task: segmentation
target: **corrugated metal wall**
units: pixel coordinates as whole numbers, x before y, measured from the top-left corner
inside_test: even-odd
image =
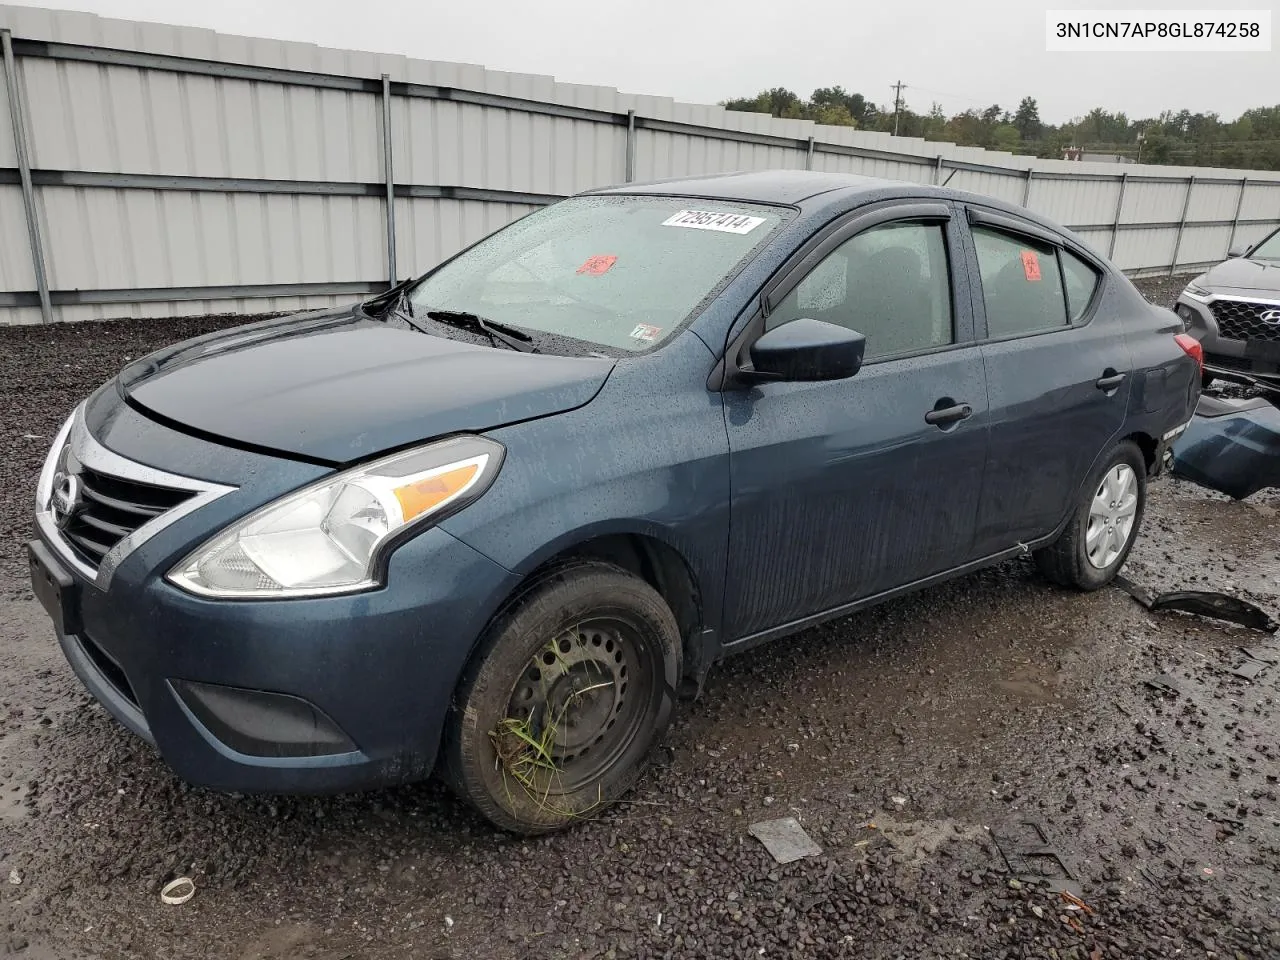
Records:
[[[389,277],[418,273],[493,230],[557,197],[605,184],[744,169],[807,168],[948,185],[1026,205],[1076,229],[1084,239],[1133,274],[1193,268],[1222,259],[1230,242],[1256,239],[1280,222],[1280,174],[1050,161],[694,105],[466,65],[421,61],[34,8],[0,6],[0,29],[10,30],[43,258],[55,319],[284,310],[329,304],[384,287]],[[0,323],[39,322],[41,313],[10,106],[0,85]],[[394,187],[395,271],[388,270],[387,149]]]

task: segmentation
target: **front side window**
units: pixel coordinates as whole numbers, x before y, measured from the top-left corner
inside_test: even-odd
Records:
[[[988,338],[998,338],[1067,326],[1067,310],[1055,247],[1034,239],[976,226],[971,230],[977,254],[986,313]]]
[[[710,294],[718,290],[765,241],[789,213],[778,208],[739,202],[639,196],[574,197],[539,210],[489,238],[438,269],[410,293],[414,315],[421,317],[432,311],[468,312],[528,331],[628,351],[644,351],[669,338]]]
[[[801,280],[766,319],[766,330],[802,317],[829,322],[857,331],[866,337],[865,359],[869,360],[923,350],[954,343],[947,255],[942,225],[904,222],[884,224],[859,233],[835,249]]]

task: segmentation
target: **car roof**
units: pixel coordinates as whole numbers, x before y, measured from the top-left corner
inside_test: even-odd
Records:
[[[599,194],[639,194],[727,199],[761,203],[793,205],[820,194],[852,188],[870,191],[880,188],[901,185],[897,181],[857,175],[814,172],[799,170],[767,170],[708,175],[620,185],[588,192]]]
[[[933,198],[983,206],[1042,227],[1059,236],[1073,241],[1085,250],[1091,250],[1089,244],[1066,227],[1024,207],[993,197],[956,189],[916,182],[858,175],[797,170],[766,170],[708,175],[619,185],[585,192],[594,195],[643,195],[699,198],[794,206],[812,211],[819,210],[837,214],[869,202],[901,198]],[[1091,251],[1097,259],[1104,259],[1098,251]]]

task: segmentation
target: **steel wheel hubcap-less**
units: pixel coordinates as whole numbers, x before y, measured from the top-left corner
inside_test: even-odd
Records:
[[[1105,569],[1115,562],[1127,545],[1132,535],[1138,504],[1138,478],[1130,465],[1121,463],[1113,467],[1105,474],[1091,503],[1085,540],[1086,554],[1091,565],[1098,569]]]
[[[571,793],[602,774],[627,748],[640,728],[652,690],[651,672],[642,663],[642,645],[631,626],[611,618],[589,620],[567,630],[543,647],[531,660],[517,680],[508,705],[507,716],[527,721],[531,735],[547,744],[558,773],[548,785],[551,794]]]

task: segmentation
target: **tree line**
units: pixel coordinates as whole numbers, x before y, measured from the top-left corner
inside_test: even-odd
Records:
[[[1280,105],[1248,109],[1234,120],[1223,120],[1218,114],[1165,111],[1153,118],[1135,119],[1097,107],[1084,116],[1056,126],[1041,120],[1036,99],[1025,96],[1012,111],[996,103],[984,109],[970,109],[948,116],[936,101],[927,114],[901,106],[896,121],[899,135],[1049,158],[1062,158],[1067,148],[1079,148],[1089,153],[1114,155],[1147,163],[1280,170]],[[894,108],[876,104],[862,95],[836,86],[816,89],[806,101],[789,89],[779,87],[761,92],[754,97],[723,101],[726,109],[767,113],[776,117],[808,119],[820,123],[891,133],[895,130]]]

